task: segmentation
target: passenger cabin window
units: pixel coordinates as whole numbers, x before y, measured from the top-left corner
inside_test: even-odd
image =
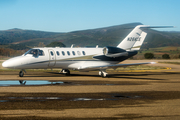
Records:
[[[45,55],[43,51],[44,50],[35,49],[31,49],[25,53],[24,56],[28,55],[29,54],[33,55],[33,57],[44,56]]]
[[[75,55],[75,53],[76,52],[72,51],[72,54]]]
[[[82,54],[85,55],[86,55],[84,50],[83,52],[82,50]]]
[[[63,57],[65,54],[65,52],[63,50],[62,53]]]
[[[59,57],[60,54],[59,51],[56,51],[56,53]]]
[[[67,51],[67,54],[70,55],[70,53],[71,52]]]
[[[80,51],[77,51],[77,54],[80,55],[81,55]]]
[[[54,53],[52,51],[50,52],[53,57],[54,55]]]

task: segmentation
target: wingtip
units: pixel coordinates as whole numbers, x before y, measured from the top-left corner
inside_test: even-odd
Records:
[[[156,62],[149,62],[152,64],[156,64]]]

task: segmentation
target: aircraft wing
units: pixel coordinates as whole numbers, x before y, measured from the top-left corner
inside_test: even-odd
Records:
[[[150,64],[155,64],[155,62],[147,62],[143,63],[139,63],[125,64],[116,64],[101,66],[97,66],[87,67],[81,68],[78,70],[86,72],[85,71],[99,70],[104,70],[110,68],[117,69],[115,68],[122,67],[133,66],[137,65]]]

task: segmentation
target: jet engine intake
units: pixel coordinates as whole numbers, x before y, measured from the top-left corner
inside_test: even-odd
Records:
[[[105,56],[112,57],[117,57],[124,56],[128,56],[128,52],[125,50],[117,47],[113,47],[107,46],[103,48],[103,53]]]

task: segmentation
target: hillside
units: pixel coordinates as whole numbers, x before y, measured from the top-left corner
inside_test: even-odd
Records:
[[[4,46],[5,47],[10,47],[14,49],[18,48],[25,47],[22,49],[26,49],[26,47],[30,48],[31,47],[38,46],[39,44],[40,43],[44,43],[42,44],[46,45],[54,41],[59,41],[63,43],[67,46],[71,46],[71,44],[75,44],[75,46],[81,46],[79,47],[90,46],[94,46],[98,45],[103,47],[104,46],[115,46],[120,43],[120,41],[124,39],[124,37],[133,29],[125,29],[127,28],[131,28],[141,24],[142,23],[129,23],[131,24],[126,24],[114,26],[95,29],[86,30],[76,31],[65,33],[60,33],[48,32],[38,31],[28,30],[14,29],[2,31],[0,31],[0,44],[9,44]],[[180,46],[180,32],[162,32],[150,29],[146,32],[148,32],[148,34],[145,40],[145,44],[141,47],[146,48],[151,48],[169,46]]]
[[[3,44],[7,44],[21,41],[25,40],[29,40],[39,38],[50,38],[54,35],[59,34],[59,33],[48,32],[38,31],[28,30],[24,30],[16,28],[12,29],[3,31],[0,31],[0,43]]]

